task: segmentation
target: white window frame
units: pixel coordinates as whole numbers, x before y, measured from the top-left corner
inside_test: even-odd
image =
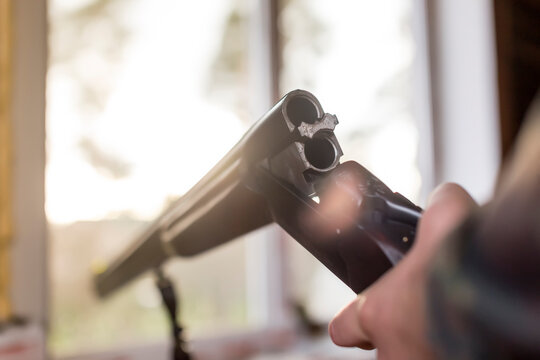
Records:
[[[478,202],[482,203],[489,200],[494,189],[501,161],[498,96],[496,64],[494,13],[492,0],[442,0],[434,1],[424,0],[427,11],[427,32],[429,36],[430,78],[432,117],[433,157],[433,172],[434,184],[445,182],[456,182],[465,187]]]
[[[418,58],[415,65],[418,95],[427,100],[416,104],[420,132],[419,161],[423,183],[423,198],[439,182],[450,180],[461,182],[480,200],[485,200],[494,185],[500,157],[499,151],[493,18],[490,0],[442,0],[435,2],[424,0],[414,0],[415,26]],[[13,137],[14,151],[14,211],[15,233],[12,261],[13,277],[12,293],[16,312],[33,320],[46,332],[48,322],[47,231],[44,209],[45,129],[45,82],[47,67],[47,10],[45,1],[19,0],[12,2],[14,11]],[[218,338],[193,340],[193,349],[201,351],[211,348],[218,353],[227,345],[248,343],[260,349],[274,348],[292,333],[291,321],[286,304],[285,279],[283,261],[285,254],[283,239],[275,241],[275,230],[271,230],[255,245],[249,245],[248,258],[259,270],[248,272],[258,274],[248,280],[248,301],[264,311],[249,314],[263,325],[257,330]],[[255,0],[252,4],[254,10],[251,31],[254,43],[261,46],[250,55],[255,72],[263,79],[252,86],[257,94],[264,94],[252,105],[255,113],[263,113],[276,100],[277,90],[276,0]],[[167,359],[169,348],[167,342],[115,350],[105,353],[73,356],[64,359],[110,359],[121,355],[132,359],[147,358],[150,353]],[[464,150],[456,152],[456,143]]]

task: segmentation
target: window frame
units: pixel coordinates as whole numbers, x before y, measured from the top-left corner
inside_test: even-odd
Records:
[[[448,0],[435,3],[424,0],[413,0],[415,17],[414,22],[418,57],[415,62],[415,81],[418,93],[425,100],[415,106],[420,132],[419,161],[423,184],[423,200],[436,183],[446,180],[457,180],[465,185],[478,183],[478,178],[494,185],[499,158],[494,39],[490,0],[476,2]],[[14,45],[13,54],[13,141],[14,159],[13,180],[14,186],[13,201],[15,234],[12,251],[12,295],[16,313],[36,321],[45,333],[48,323],[48,294],[50,285],[47,274],[47,228],[44,210],[45,128],[45,83],[47,68],[47,13],[46,2],[19,0],[13,2]],[[286,255],[282,236],[279,242],[269,238],[263,239],[261,246],[249,250],[249,259],[261,259],[259,276],[248,281],[250,301],[263,305],[266,313],[249,315],[262,318],[263,326],[257,330],[219,338],[195,339],[192,347],[201,349],[211,346],[216,349],[224,349],[232,343],[252,343],[263,348],[274,340],[283,346],[293,333],[286,303],[286,278],[283,262]],[[256,13],[252,34],[261,48],[254,54],[257,73],[265,75],[265,80],[255,85],[262,96],[260,102],[252,105],[256,113],[262,113],[276,100],[279,56],[277,42],[277,0],[257,0],[251,3]],[[459,86],[466,86],[468,73],[483,83],[481,91],[469,100],[483,116],[481,124],[473,129],[474,135],[484,137],[483,150],[475,159],[485,160],[485,171],[475,171],[473,179],[464,175],[458,167],[443,166],[445,162],[454,164],[468,160],[453,154],[452,146],[456,136],[447,136],[449,128],[456,129],[449,134],[459,134],[473,115],[461,112],[457,115],[465,117],[456,124],[451,120],[456,115],[449,110],[460,102]],[[106,353],[71,356],[61,359],[111,359],[121,355],[133,359],[141,358],[141,354],[168,354],[167,342],[114,350]],[[479,20],[483,31],[460,49],[458,42],[452,42],[452,49],[444,41],[453,36],[450,30],[458,23],[457,14],[470,14],[460,25],[471,30]],[[462,62],[464,54],[459,49],[468,51],[468,56],[478,59],[474,64],[459,69],[455,64]],[[461,82],[450,87],[444,74],[460,71]],[[477,144],[468,137],[460,144],[473,152],[478,148]],[[448,22],[439,22],[443,13],[449,14],[453,16]],[[480,198],[486,194],[475,188],[472,194]],[[254,297],[262,289],[267,296]]]
[[[46,3],[29,0],[11,1],[12,7],[13,30],[12,79],[13,89],[11,102],[13,158],[12,180],[13,186],[12,200],[13,208],[13,238],[11,246],[11,291],[14,314],[30,319],[44,329],[48,321],[47,310],[48,285],[47,268],[47,228],[44,208],[45,194],[45,85],[47,66],[47,20]]]

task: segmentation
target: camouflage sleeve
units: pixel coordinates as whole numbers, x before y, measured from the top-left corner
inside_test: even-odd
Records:
[[[471,216],[452,233],[435,260],[428,286],[428,298],[430,322],[430,335],[444,359],[540,359],[540,111],[530,119],[509,167],[505,171],[505,175],[493,201]]]

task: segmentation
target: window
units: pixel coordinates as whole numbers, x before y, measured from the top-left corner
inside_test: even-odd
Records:
[[[354,160],[364,165],[392,189],[401,193],[413,201],[418,203],[421,183],[417,160],[419,130],[416,120],[413,97],[418,96],[415,83],[414,64],[416,53],[413,29],[413,13],[414,1],[391,0],[374,2],[352,1],[338,5],[333,1],[287,0],[279,18],[282,31],[282,68],[279,86],[283,92],[293,88],[304,88],[316,94],[327,112],[336,113],[340,123],[335,131],[345,154],[341,161]],[[294,242],[290,240],[290,259],[291,289],[317,319],[328,320],[350,298],[354,296],[346,286],[336,281],[334,276]]]
[[[235,1],[214,2],[120,1],[57,1],[50,2],[50,65],[48,77],[48,116],[47,213],[50,224],[52,245],[52,324],[51,343],[54,353],[63,354],[166,338],[168,331],[160,302],[151,277],[140,279],[106,301],[97,300],[92,287],[91,268],[110,259],[124,248],[171,201],[187,190],[238,140],[252,119],[246,99],[248,92],[246,3]],[[198,259],[171,262],[168,270],[181,285],[183,320],[192,334],[245,327],[247,323],[245,265],[245,243],[237,241]]]
[[[353,159],[365,165],[393,189],[418,202],[421,183],[417,159],[419,135],[413,105],[416,92],[413,67],[417,54],[412,28],[414,0],[388,0],[377,2],[346,2],[291,0],[254,2],[245,0],[172,2],[161,0],[79,0],[54,0],[49,3],[50,33],[50,64],[48,76],[47,165],[47,213],[51,229],[52,327],[50,342],[54,353],[60,356],[162,340],[168,336],[168,327],[150,276],[140,278],[104,302],[93,294],[90,269],[114,257],[172,200],[180,196],[215,164],[270,104],[270,87],[277,86],[281,95],[298,87],[314,92],[326,111],[336,113],[340,122],[336,132],[345,153],[344,160]],[[285,313],[281,307],[291,299],[306,306],[311,316],[324,323],[353,294],[291,239],[280,242],[274,229],[231,243],[196,258],[171,260],[166,270],[178,284],[182,300],[182,320],[192,337],[265,327]],[[264,47],[260,39],[278,35],[278,48]],[[278,56],[280,65],[273,73],[270,58]],[[278,322],[272,325],[290,327],[293,321],[289,316],[287,324]],[[277,6],[275,14],[264,7],[269,4]]]

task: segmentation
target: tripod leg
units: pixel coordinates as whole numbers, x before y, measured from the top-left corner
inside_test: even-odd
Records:
[[[161,268],[157,268],[156,271],[156,285],[162,297],[163,303],[169,316],[171,328],[171,334],[173,338],[173,360],[191,360],[192,358],[190,354],[184,349],[185,343],[182,336],[183,330],[177,319],[177,306],[178,302],[175,290],[171,281],[163,272]]]

